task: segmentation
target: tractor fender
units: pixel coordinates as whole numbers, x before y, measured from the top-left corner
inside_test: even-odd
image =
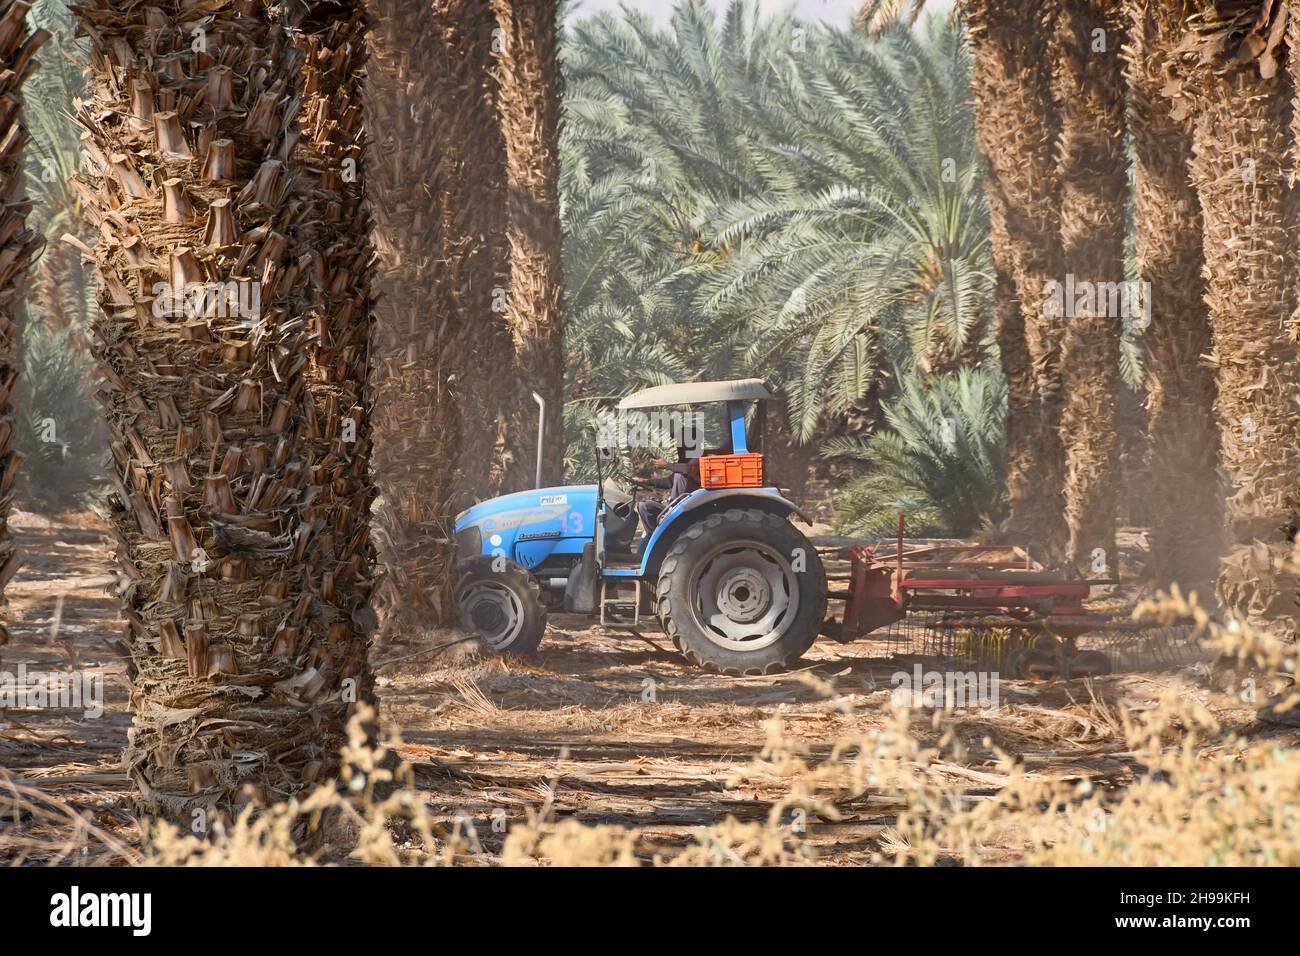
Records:
[[[651,579],[657,576],[660,565],[682,531],[708,515],[735,508],[753,508],[786,518],[793,514],[808,525],[812,524],[811,518],[802,510],[786,499],[774,488],[747,488],[724,490],[697,490],[677,502],[663,515],[659,524],[644,546],[639,577]]]

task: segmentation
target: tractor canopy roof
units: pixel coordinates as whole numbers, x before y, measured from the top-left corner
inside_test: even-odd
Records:
[[[758,379],[744,379],[732,381],[700,382],[661,385],[642,390],[626,397],[619,402],[618,409],[629,409],[720,402],[725,402],[772,399],[772,395],[763,381]]]

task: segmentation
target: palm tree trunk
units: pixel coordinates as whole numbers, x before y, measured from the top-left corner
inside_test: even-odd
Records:
[[[996,266],[1012,280],[1022,313],[1018,322],[1008,322],[1004,304],[1000,302],[999,344],[1010,390],[1008,476],[1011,511],[1006,530],[1017,539],[1034,544],[1039,557],[1053,561],[1063,556],[1068,537],[1059,499],[1064,480],[1064,454],[1058,430],[1062,402],[1059,345],[1061,319],[1048,308],[1049,285],[1060,280],[1061,249],[1057,225],[1058,193],[1054,151],[1058,123],[1051,89],[1046,37],[1042,17],[1055,6],[1036,0],[965,0],[964,8],[973,55],[972,86],[975,95],[977,136],[990,165],[986,185],[991,217],[991,239]],[[1000,301],[1010,292],[1004,280],[998,284]]]
[[[47,247],[38,266],[33,270],[32,285],[32,303],[35,310],[51,330],[68,329],[74,340],[81,343],[90,320],[88,307],[93,308],[93,296],[90,287],[93,280],[83,265],[79,251],[67,242],[51,242]]]
[[[363,663],[371,626],[374,554],[369,520],[375,495],[371,474],[373,400],[368,382],[374,319],[371,297],[374,251],[370,238],[371,222],[362,187],[367,175],[363,97],[369,23],[364,0],[297,0],[288,7],[300,75],[297,82],[303,98],[292,163],[301,210],[290,243],[313,254],[313,266],[303,274],[303,305],[314,326],[306,351],[311,363],[307,389],[314,405],[314,458],[335,466],[322,493],[302,513],[319,528],[313,560],[320,585],[317,594],[334,623],[331,641],[347,648],[343,673],[357,682],[357,699],[372,697],[371,675]]]
[[[514,376],[497,382],[504,390],[502,412],[506,448],[514,454],[506,463],[501,488],[509,491],[533,486],[535,464],[531,455],[519,453],[533,446],[538,411],[530,392],[537,391],[546,401],[545,430],[548,437],[543,462],[543,485],[561,479],[563,451],[562,427],[563,367],[562,235],[558,193],[561,72],[558,51],[557,0],[491,0],[500,32],[498,60],[498,114],[505,143],[506,165],[506,231],[509,247],[509,282],[505,300],[506,318],[515,346]]]
[[[1192,156],[1192,131],[1185,119],[1174,117],[1174,103],[1164,94],[1175,48],[1185,33],[1185,23],[1195,7],[1187,0],[1129,0],[1130,44],[1127,75],[1131,94],[1129,117],[1136,153],[1136,235],[1139,278],[1148,285],[1151,319],[1144,333],[1147,385],[1148,483],[1153,492],[1145,496],[1151,524],[1150,580],[1161,588],[1177,581],[1184,590],[1210,594],[1223,542],[1223,494],[1218,475],[1219,440],[1214,414],[1215,386],[1213,370],[1205,359],[1212,348],[1210,322],[1206,311],[1201,210],[1187,170]]]
[[[1121,54],[1125,29],[1120,0],[1074,0],[1060,4],[1051,32],[1050,58],[1054,64],[1053,87],[1060,118],[1057,176],[1059,180],[1062,262],[1076,289],[1090,282],[1095,293],[1069,301],[1071,284],[1061,275],[1066,297],[1061,356],[1065,400],[1060,424],[1066,459],[1065,508],[1069,531],[1068,562],[1077,567],[1114,568],[1118,442],[1119,346],[1123,319],[1102,291],[1124,281],[1125,197],[1127,182],[1124,140],[1125,87]]]
[[[200,27],[182,29],[163,7],[96,2],[77,7],[78,21],[91,40],[89,100],[80,113],[91,168],[79,178],[88,216],[101,237],[93,253],[101,288],[94,349],[106,382],[100,393],[112,438],[110,529],[118,543],[134,717],[125,760],[146,811],[192,824],[233,809],[244,796],[283,799],[327,773],[336,762],[351,704],[366,695],[364,608],[369,579],[365,369],[369,247],[353,213],[360,199],[324,164],[362,141],[353,91],[358,51],[330,46],[360,40],[362,27],[351,4],[331,4],[338,32],[315,19],[325,5],[298,4],[294,11],[246,0],[206,10]],[[215,294],[176,303],[174,296],[198,288]],[[320,103],[331,101],[323,137]]]
[[[381,253],[376,358],[376,476],[384,501],[379,514],[381,553],[387,576],[382,602],[385,636],[450,624],[454,616],[451,593],[455,549],[451,537],[452,516],[477,496],[491,494],[497,438],[496,413],[491,401],[510,379],[514,346],[502,315],[494,310],[495,290],[505,288],[502,227],[505,150],[495,111],[495,86],[490,74],[495,19],[487,0],[438,0],[432,4],[399,0],[372,0],[373,32],[366,105],[375,145],[370,173],[376,244]]]
[[[1283,634],[1294,634],[1296,607],[1295,579],[1279,570],[1279,561],[1291,552],[1280,529],[1294,516],[1295,493],[1300,484],[1300,382],[1296,378],[1294,194],[1289,185],[1293,90],[1285,72],[1270,71],[1242,45],[1258,16],[1261,5],[1240,0],[1205,0],[1193,24],[1199,43],[1180,44],[1178,97],[1194,117],[1191,177],[1197,191],[1204,225],[1205,293],[1212,330],[1222,464],[1229,488],[1225,511],[1227,548],[1219,566],[1218,597],[1226,611]]]
[[[31,4],[18,0],[0,2],[0,386],[0,604],[4,603],[5,588],[20,565],[20,558],[10,534],[8,521],[22,455],[14,448],[14,391],[21,369],[21,336],[22,292],[27,269],[42,247],[42,239],[25,223],[33,205],[25,197],[24,148],[30,138],[22,121],[22,86],[39,65],[32,57],[50,36],[45,30],[29,31],[26,19]],[[8,642],[7,629],[0,623],[0,646]]]
[[[1003,267],[996,269],[994,305],[1001,365],[1008,387],[1008,401],[1005,430],[1005,468],[1008,499],[1011,516],[1023,516],[1027,507],[1039,493],[1036,483],[1037,460],[1040,450],[1037,443],[1044,430],[1036,396],[1031,362],[1025,338],[1023,307],[1017,296],[1014,280]]]

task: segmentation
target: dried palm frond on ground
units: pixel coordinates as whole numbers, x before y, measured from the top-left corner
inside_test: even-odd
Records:
[[[63,798],[37,786],[22,782],[0,767],[0,860],[9,865],[38,865],[53,866],[69,864],[122,865],[139,865],[144,858],[130,839],[117,835],[94,822],[87,813]]]
[[[1300,822],[1288,809],[1300,785],[1300,755],[1284,742],[1223,733],[1219,720],[1192,695],[1170,694],[1142,710],[1094,698],[1067,724],[1083,749],[1095,744],[1097,731],[1127,747],[1128,773],[1120,788],[1088,773],[1054,771],[1027,755],[1009,753],[987,737],[973,741],[971,718],[887,708],[882,723],[819,754],[775,716],[766,723],[767,742],[755,760],[736,769],[729,785],[784,786],[760,820],[728,818],[693,832],[685,843],[676,846],[641,829],[555,818],[552,798],[545,798],[508,832],[499,856],[482,852],[476,833],[433,822],[408,765],[393,773],[381,769],[386,748],[401,748],[395,737],[370,750],[356,720],[345,753],[342,787],[322,787],[301,802],[238,823],[233,831],[206,842],[167,834],[154,841],[150,862],[303,863],[288,849],[295,816],[317,821],[330,812],[342,813],[334,830],[346,836],[330,850],[366,863],[482,863],[576,865],[786,865],[816,862],[820,854],[805,835],[866,807],[876,807],[881,823],[870,858],[877,863],[1024,863],[1034,865],[1293,865],[1300,857]],[[1277,651],[1267,636],[1246,636],[1252,655]],[[981,718],[989,722],[1041,719],[1032,707],[1023,712]],[[385,798],[374,794],[377,782],[405,781]],[[811,679],[813,690],[833,696],[833,686]],[[1179,606],[1176,599],[1153,606],[1168,614]],[[398,845],[394,833],[410,836],[410,845]]]
[[[394,663],[377,680],[384,721],[402,726],[400,737],[363,711],[349,729],[339,776],[269,807],[250,799],[247,816],[212,823],[205,836],[137,823],[118,757],[129,724],[126,695],[111,676],[124,666],[103,642],[113,624],[110,604],[70,578],[105,584],[112,564],[93,529],[23,524],[23,546],[42,560],[14,581],[16,628],[4,663],[52,670],[67,659],[49,632],[57,592],[67,591],[62,620],[82,666],[106,670],[106,718],[96,723],[62,711],[0,711],[0,758],[47,815],[39,820],[0,813],[0,862],[82,862],[540,865],[569,864],[775,865],[961,862],[972,864],[1288,862],[1299,842],[1285,804],[1296,799],[1295,757],[1300,728],[1257,712],[1290,696],[1295,649],[1245,626],[1219,627],[1202,606],[1177,594],[1141,609],[1152,629],[1190,618],[1224,663],[1066,682],[1000,680],[997,708],[901,711],[892,705],[899,673],[939,667],[936,658],[891,659],[884,641],[816,645],[797,672],[754,679],[699,674],[670,653],[558,614],[536,661],[443,654]]]

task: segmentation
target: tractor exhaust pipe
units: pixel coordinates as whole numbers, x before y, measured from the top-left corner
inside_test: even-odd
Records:
[[[532,391],[532,396],[539,407],[535,479],[535,487],[539,489],[542,487],[543,457],[544,451],[546,401],[537,391]]]

